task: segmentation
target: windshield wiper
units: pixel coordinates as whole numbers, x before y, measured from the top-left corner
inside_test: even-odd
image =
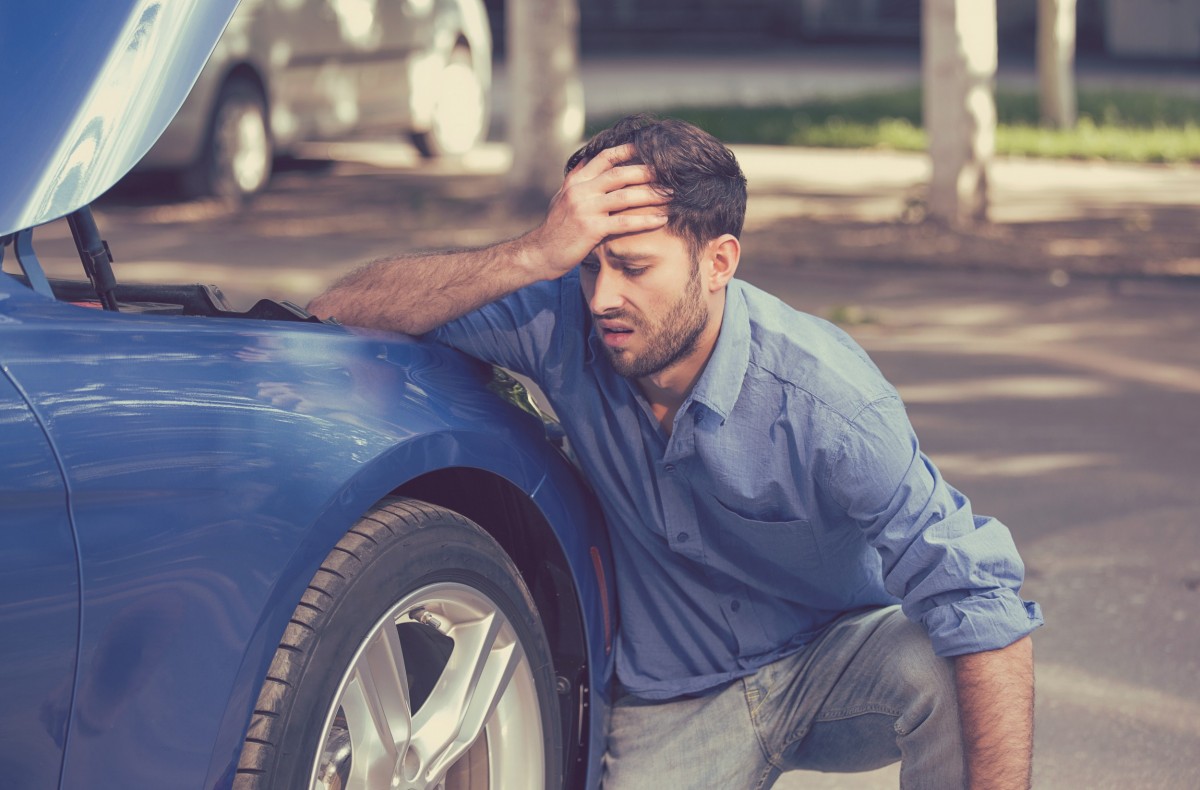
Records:
[[[101,238],[89,206],[85,206],[66,216],[69,226],[86,273],[96,296],[105,310],[118,311],[115,291],[117,284],[111,265],[112,259],[107,243]],[[50,298],[57,298],[33,249],[33,228],[27,228],[0,239],[0,263],[4,257],[4,247],[10,244],[14,247],[17,263],[24,275],[21,279],[34,291]]]
[[[89,205],[86,205],[66,216],[85,271],[104,309],[112,311],[118,311],[117,301],[114,293],[117,283],[111,266],[112,258],[107,242],[101,238]]]

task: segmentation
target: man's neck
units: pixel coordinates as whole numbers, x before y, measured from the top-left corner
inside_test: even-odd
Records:
[[[638,378],[637,383],[639,390],[649,403],[654,414],[668,434],[672,432],[674,416],[688,396],[701,376],[714,350],[722,326],[724,298],[710,311],[710,319],[692,352],[669,367],[649,376]]]

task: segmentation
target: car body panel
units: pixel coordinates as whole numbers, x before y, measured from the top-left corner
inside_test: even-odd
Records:
[[[238,0],[107,0],[103,3],[71,2],[5,2],[0,22],[5,37],[0,48],[0,102],[13,117],[0,132],[0,150],[4,151],[5,189],[0,191],[0,235],[50,221],[92,201],[115,183],[146,153],[182,104]]]
[[[4,700],[0,726],[0,766],[4,786],[34,788],[57,786],[67,735],[67,727],[74,681],[79,625],[79,587],[76,549],[68,515],[65,484],[46,436],[21,394],[0,367],[0,433],[4,472],[0,477],[0,539],[4,547],[0,557],[0,698]]]
[[[79,669],[63,778],[64,786],[91,786],[97,776],[120,777],[124,786],[227,786],[265,668],[301,594],[328,551],[361,514],[402,483],[430,470],[461,467],[489,470],[529,494],[556,531],[580,597],[593,673],[611,660],[599,623],[604,606],[591,555],[596,546],[607,556],[601,524],[575,474],[545,438],[545,426],[486,390],[490,369],[451,350],[403,336],[361,333],[319,324],[112,313],[56,302],[0,277],[0,365],[25,394],[32,410],[13,400],[26,434],[41,425],[54,444],[67,481],[82,570],[82,618]],[[69,685],[76,612],[61,600],[53,617],[60,645],[46,653]],[[73,580],[73,548],[64,536],[60,509],[55,553],[30,569]],[[590,709],[592,735],[602,732],[602,705]],[[0,633],[18,626],[12,613],[0,619]],[[41,471],[50,469],[43,437]]]
[[[548,476],[533,499],[552,524],[570,524],[580,520],[580,514],[591,513],[596,519],[595,527],[585,529],[568,529],[557,533],[574,572],[587,641],[590,691],[586,713],[588,724],[585,788],[594,788],[600,785],[600,759],[605,752],[610,711],[611,684],[615,668],[616,601],[612,562],[607,533],[594,500],[581,494],[582,487],[562,464],[548,466]],[[582,568],[577,563],[588,558],[592,563],[591,568]]]

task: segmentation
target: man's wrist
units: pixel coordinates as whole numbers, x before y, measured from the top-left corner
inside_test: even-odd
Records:
[[[564,268],[554,260],[552,247],[540,238],[540,226],[517,238],[501,244],[495,252],[506,259],[520,271],[525,284],[541,281],[555,280],[563,276],[571,267]]]

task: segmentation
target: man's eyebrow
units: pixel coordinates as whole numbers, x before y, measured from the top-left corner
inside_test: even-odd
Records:
[[[658,257],[653,252],[647,252],[633,251],[621,252],[610,248],[608,251],[608,256],[625,263],[637,262]]]

